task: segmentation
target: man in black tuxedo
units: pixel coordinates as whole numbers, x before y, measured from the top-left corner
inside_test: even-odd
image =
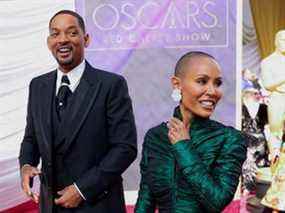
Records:
[[[89,37],[85,30],[84,22],[81,16],[72,11],[64,10],[55,14],[50,20],[49,29],[50,33],[47,40],[48,46],[58,63],[58,69],[35,78],[30,82],[26,129],[19,156],[23,191],[36,202],[40,202],[40,209],[42,213],[66,212],[83,213],[122,213],[126,211],[125,207],[121,175],[135,159],[137,152],[136,142],[137,138],[132,106],[126,82],[122,76],[93,68],[84,58],[84,49],[89,43]],[[32,180],[38,174],[41,182],[40,191],[40,196],[31,190]],[[41,171],[37,168],[40,158],[42,163]]]

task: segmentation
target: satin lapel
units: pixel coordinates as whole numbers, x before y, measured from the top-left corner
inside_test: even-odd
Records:
[[[84,73],[76,91],[75,96],[69,111],[69,115],[66,120],[63,121],[65,126],[64,128],[64,132],[61,137],[65,137],[66,139],[62,149],[63,152],[67,152],[66,151],[74,139],[80,128],[84,122],[96,98],[101,86],[101,82],[96,78],[94,78],[96,75],[96,71],[92,72],[88,66]]]
[[[52,141],[52,125],[51,120],[52,102],[54,94],[56,78],[56,72],[54,71],[47,76],[47,78],[42,81],[41,87],[37,93],[38,95],[37,100],[39,100],[39,112],[40,110],[39,117],[39,125],[40,133],[41,133],[43,137],[43,141],[45,146],[48,151],[48,155],[49,159],[51,159]]]

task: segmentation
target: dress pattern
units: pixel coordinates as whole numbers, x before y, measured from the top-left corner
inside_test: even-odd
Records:
[[[165,122],[149,130],[146,135],[143,145],[143,150],[141,164],[141,180],[138,198],[135,209],[135,213],[154,213],[156,208],[161,213],[188,213],[221,212],[225,207],[232,200],[239,182],[242,164],[246,157],[246,146],[241,133],[233,128],[225,126],[215,121],[196,117],[191,123],[190,134],[190,139],[179,141],[173,146],[168,139],[168,129]],[[174,116],[181,119],[179,108],[175,109]]]
[[[247,139],[246,138],[247,146],[247,158],[243,165],[242,172],[242,188],[251,191],[255,190],[256,184],[255,180],[257,169],[264,167],[268,167],[270,163],[268,159],[268,155],[269,153],[267,143],[264,132],[264,126],[268,123],[267,108],[266,104],[260,104],[257,114],[254,118],[251,117],[245,105],[242,105],[242,131]]]
[[[270,187],[266,193],[265,197],[262,199],[261,203],[266,206],[280,211],[285,211],[285,151],[284,142],[283,145],[279,159],[276,164],[276,167],[274,172],[272,175],[272,182]]]

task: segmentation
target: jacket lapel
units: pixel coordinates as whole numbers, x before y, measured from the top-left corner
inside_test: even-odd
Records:
[[[92,70],[92,69],[88,63],[86,63],[86,67],[77,89],[76,90],[72,101],[68,111],[67,115],[63,121],[63,127],[62,125],[63,134],[58,134],[58,138],[55,140],[61,140],[65,138],[65,143],[63,144],[62,151],[65,152],[68,148],[74,139],[80,128],[84,122],[96,98],[101,86],[101,82],[97,77],[96,71]]]
[[[37,93],[38,95],[37,100],[41,100],[39,102],[39,126],[40,132],[42,136],[44,145],[46,146],[46,150],[48,150],[48,155],[49,159],[51,158],[52,134],[52,124],[51,120],[52,104],[53,96],[54,96],[56,77],[56,70],[48,75],[47,75],[46,79],[43,79],[42,83],[40,87],[41,87]]]

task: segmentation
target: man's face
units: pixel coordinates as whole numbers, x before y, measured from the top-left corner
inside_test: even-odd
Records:
[[[68,72],[72,69],[80,64],[84,58],[84,48],[88,46],[89,42],[89,35],[85,34],[79,25],[77,18],[71,15],[67,14],[58,14],[52,21],[50,25],[50,32],[47,40],[48,46],[53,55],[57,61],[60,69],[64,72]]]
[[[253,73],[248,69],[247,68],[244,72],[243,77],[245,80],[248,80],[253,81],[257,79],[255,78],[257,78],[255,74]]]
[[[278,51],[279,51],[283,54],[285,54],[285,31],[281,31],[277,33],[276,38],[275,44]]]
[[[253,89],[249,90],[245,90],[243,93],[243,99],[247,101],[259,102],[260,98],[261,98],[260,93],[257,89]]]

